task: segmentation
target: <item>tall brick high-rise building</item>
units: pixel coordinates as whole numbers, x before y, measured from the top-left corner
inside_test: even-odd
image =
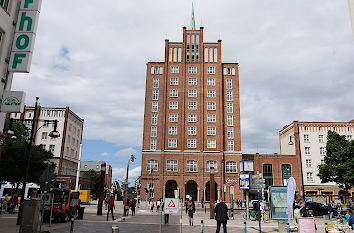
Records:
[[[176,192],[180,198],[191,195],[195,201],[210,200],[210,167],[214,167],[216,171],[215,177],[216,185],[216,197],[220,197],[224,192],[224,197],[228,201],[231,192],[237,198],[243,196],[243,191],[238,188],[238,163],[242,160],[241,145],[239,91],[239,78],[238,63],[222,63],[221,40],[214,42],[203,42],[203,26],[197,31],[193,25],[191,30],[183,29],[183,42],[171,42],[165,39],[165,59],[161,62],[147,62],[147,68],[144,123],[141,178],[141,199],[145,200],[149,195],[144,188],[153,188],[153,198],[173,197]],[[226,184],[225,189],[222,184]]]

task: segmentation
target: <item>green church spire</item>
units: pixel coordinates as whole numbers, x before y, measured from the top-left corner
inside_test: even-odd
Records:
[[[190,27],[191,25],[191,30],[195,30],[195,24],[194,11],[194,7],[192,2],[192,8],[191,19],[191,23]]]

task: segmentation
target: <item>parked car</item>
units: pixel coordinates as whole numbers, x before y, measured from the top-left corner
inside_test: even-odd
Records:
[[[307,202],[305,206],[307,210],[312,212],[313,214],[313,216],[319,216],[328,215],[328,207],[325,205],[321,203],[313,202],[309,202],[308,204]]]

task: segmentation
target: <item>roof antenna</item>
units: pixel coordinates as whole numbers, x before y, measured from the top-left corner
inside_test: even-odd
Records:
[[[191,30],[195,30],[195,23],[194,10],[194,6],[192,1],[192,6],[191,21],[191,26],[190,24]]]

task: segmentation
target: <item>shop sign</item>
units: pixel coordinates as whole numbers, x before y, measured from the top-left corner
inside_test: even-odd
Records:
[[[25,92],[21,91],[4,91],[3,98],[1,106],[1,112],[19,113],[24,111],[25,99]]]
[[[38,24],[38,20],[41,6],[42,0],[22,0],[18,16],[15,32],[10,59],[8,70],[13,72],[30,73],[30,68],[33,50],[36,33]]]

